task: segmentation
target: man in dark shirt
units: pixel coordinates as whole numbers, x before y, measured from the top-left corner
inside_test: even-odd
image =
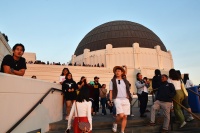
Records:
[[[94,90],[94,107],[95,105],[94,112],[97,114],[99,111],[99,88],[101,88],[101,84],[99,82],[99,77],[95,76],[94,79],[94,86],[93,84]]]
[[[168,130],[170,119],[170,111],[172,104],[172,99],[176,94],[175,88],[173,84],[167,82],[168,78],[168,76],[166,75],[162,75],[162,79],[161,77],[162,83],[161,85],[158,89],[158,94],[155,102],[154,103],[154,104],[151,109],[151,120],[149,124],[150,126],[154,126],[155,124],[155,113],[157,109],[158,111],[161,107],[163,109],[164,119],[163,127],[162,132],[167,132]]]
[[[0,72],[7,73],[7,74],[11,74],[15,75],[22,76],[25,74],[25,69],[27,69],[26,64],[26,60],[22,56],[25,50],[24,46],[21,44],[15,44],[15,45],[12,49],[13,53],[13,57],[12,55],[6,55],[3,59],[1,66],[1,70]]]

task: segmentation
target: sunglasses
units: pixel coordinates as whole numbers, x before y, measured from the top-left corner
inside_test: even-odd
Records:
[[[120,84],[120,80],[118,80],[118,84]]]

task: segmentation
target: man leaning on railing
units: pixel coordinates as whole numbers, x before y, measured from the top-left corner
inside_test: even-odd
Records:
[[[1,66],[1,68],[0,72],[1,72],[14,75],[23,76],[25,73],[26,68],[27,70],[26,64],[26,60],[22,56],[24,53],[25,49],[23,45],[19,43],[17,45],[16,43],[12,49],[13,53],[13,55],[6,55],[3,59]]]

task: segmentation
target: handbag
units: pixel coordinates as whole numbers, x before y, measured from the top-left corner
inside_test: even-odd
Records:
[[[88,133],[88,132],[90,129],[90,123],[88,122],[81,122],[79,118],[77,106],[76,101],[75,103],[77,112],[78,120],[78,125],[79,129],[83,132],[81,133]]]
[[[188,93],[183,82],[181,81],[180,80],[181,84],[181,88],[184,94],[184,97],[188,97]]]

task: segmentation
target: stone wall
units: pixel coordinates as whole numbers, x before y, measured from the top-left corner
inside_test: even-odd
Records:
[[[83,64],[83,62],[86,64],[93,65],[93,66],[98,64],[98,62],[101,66],[102,62],[107,68],[112,68],[117,65],[122,66],[122,65],[126,65],[130,68],[137,69],[143,69],[148,68],[153,69],[168,70],[174,67],[173,62],[172,56],[170,51],[166,52],[162,51],[160,48],[160,46],[156,46],[154,49],[146,48],[139,47],[139,43],[134,43],[132,48],[130,47],[114,48],[113,49],[111,44],[106,45],[106,49],[89,52],[91,51],[89,49],[85,49],[83,54],[78,56],[72,56],[73,65],[76,61],[76,64]]]
[[[1,63],[5,55],[10,54],[12,54],[12,51],[8,43],[5,39],[1,32],[0,33],[0,66],[1,64]]]
[[[49,89],[53,87],[56,88],[61,89],[61,86],[57,84],[51,83],[46,81],[42,81],[37,79],[32,79],[24,77],[6,74],[0,73],[0,86],[1,84],[0,91],[0,114],[1,124],[0,133],[4,133],[10,128],[24,115],[44,96]],[[41,129],[42,133],[49,131],[49,123],[50,123],[62,120],[62,110],[63,96],[58,92],[53,92],[55,93],[50,93],[43,101],[17,128],[12,131],[12,133],[25,133],[36,130],[37,129]]]
[[[26,62],[32,61],[34,63],[36,60],[36,53],[25,52],[23,55],[23,56],[26,60]]]

